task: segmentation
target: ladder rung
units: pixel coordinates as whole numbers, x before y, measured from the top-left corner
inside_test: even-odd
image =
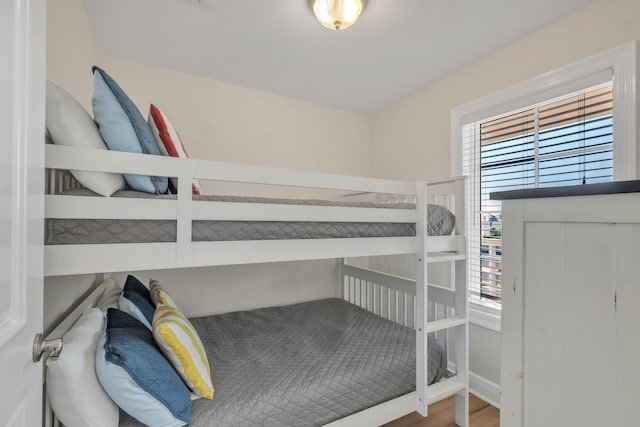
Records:
[[[451,396],[459,392],[467,389],[467,382],[463,379],[458,378],[458,375],[453,377],[440,381],[427,387],[426,393],[427,395],[427,405],[431,404]]]
[[[431,322],[427,322],[426,330],[428,334],[429,333],[463,325],[466,323],[466,318],[454,317],[443,319]]]
[[[427,254],[427,263],[444,262],[458,261],[466,259],[466,255],[463,253],[456,253],[445,252],[441,253],[431,253]]]

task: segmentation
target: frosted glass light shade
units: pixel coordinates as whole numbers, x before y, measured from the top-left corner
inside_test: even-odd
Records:
[[[318,21],[325,27],[334,30],[340,30],[348,28],[356,22],[362,11],[366,0],[310,0],[311,6]]]

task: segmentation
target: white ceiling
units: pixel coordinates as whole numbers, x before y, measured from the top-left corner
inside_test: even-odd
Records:
[[[84,0],[99,45],[104,53],[236,84],[268,92],[363,113],[372,113],[462,67],[593,2],[588,0],[370,0],[357,23],[340,33],[326,29],[317,22],[306,0]]]

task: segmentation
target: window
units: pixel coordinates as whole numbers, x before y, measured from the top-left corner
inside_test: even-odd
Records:
[[[465,174],[476,174],[472,180],[479,189],[479,205],[474,208],[480,214],[479,230],[473,231],[479,234],[479,262],[475,285],[471,290],[475,299],[499,302],[501,298],[502,247],[501,242],[501,204],[489,199],[491,192],[564,185],[577,185],[612,181],[613,177],[613,97],[612,82],[554,100],[529,107],[521,111],[508,113],[503,116],[465,125],[479,129],[474,138],[464,141],[466,151],[472,151]],[[471,168],[471,162],[477,163],[479,167]],[[480,147],[474,150],[471,144]]]
[[[501,221],[500,204],[489,200],[490,192],[561,185],[576,185],[636,178],[636,43],[632,42],[454,109],[452,113],[452,175],[468,175],[467,222],[468,250],[467,268],[470,298],[471,307],[500,308],[502,273]]]

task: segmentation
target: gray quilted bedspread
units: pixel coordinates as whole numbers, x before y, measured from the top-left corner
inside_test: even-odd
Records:
[[[328,299],[282,307],[267,308],[191,319],[203,342],[210,362],[215,395],[212,401],[200,399],[193,402],[193,426],[246,426],[319,426],[415,390],[415,333],[409,329],[384,319],[339,299]],[[428,381],[433,382],[445,375],[446,359],[442,346],[430,336]],[[128,415],[121,413],[121,426],[140,425]]]
[[[287,239],[305,239],[410,236],[415,235],[415,223],[337,222],[295,222],[273,221],[194,221],[192,225],[192,240],[197,241],[270,240]],[[46,223],[45,244],[50,245],[79,244],[131,243],[174,242],[176,238],[176,222],[166,220],[48,219]],[[255,197],[229,196],[195,196],[193,200],[245,203],[264,203],[310,205],[413,209],[416,205],[408,204],[382,204],[359,202],[341,202],[320,200],[278,199]],[[449,235],[455,226],[455,217],[450,211],[440,205],[428,205],[428,235]],[[155,196],[136,192],[125,191],[116,193],[115,197],[176,198],[170,195]],[[91,195],[89,190],[73,190],[72,195]]]

